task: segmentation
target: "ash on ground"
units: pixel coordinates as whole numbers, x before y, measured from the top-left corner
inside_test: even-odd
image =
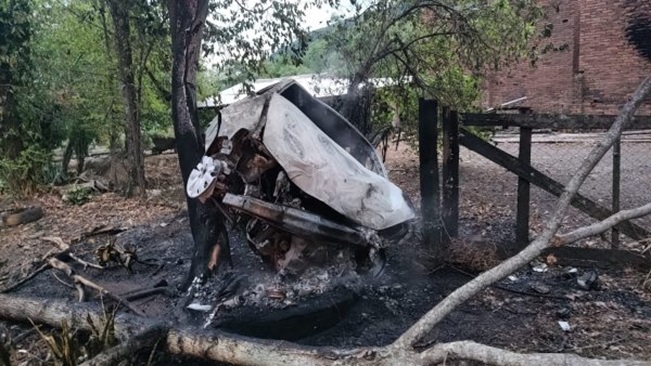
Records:
[[[276,311],[296,307],[302,304],[308,303],[321,296],[327,296],[329,300],[333,300],[333,294],[359,294],[365,286],[364,275],[358,274],[351,262],[345,262],[323,268],[310,268],[298,276],[289,276],[268,271],[247,274],[237,271],[225,272],[203,286],[196,282],[190,290],[193,294],[188,309],[206,313],[204,327],[208,327],[221,322],[221,318],[226,317],[234,310],[240,308],[253,308],[263,311]],[[315,306],[315,312],[319,306]]]

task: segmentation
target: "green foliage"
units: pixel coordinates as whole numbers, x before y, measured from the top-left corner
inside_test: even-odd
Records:
[[[334,18],[329,28],[312,34],[311,41],[301,26],[306,3],[286,0],[248,1],[212,0],[210,4],[210,18],[204,33],[204,47],[219,64],[217,69],[203,68],[198,74],[198,100],[203,99],[236,82],[248,82],[259,77],[279,77],[307,73],[324,73],[349,79],[355,86],[380,78],[391,80],[391,86],[375,90],[370,114],[375,129],[399,124],[403,131],[415,131],[417,97],[428,96],[461,111],[472,109],[479,96],[483,77],[492,70],[524,57],[534,59],[537,51],[528,44],[536,35],[535,22],[543,15],[534,0],[460,1],[443,0],[373,1],[357,2],[357,12],[349,19]],[[7,0],[0,3],[0,130],[0,177],[7,191],[23,190],[48,181],[55,174],[50,152],[68,143],[78,157],[85,157],[93,142],[121,149],[124,138],[124,100],[118,74],[113,23],[105,0],[62,1],[58,0]],[[125,3],[129,15],[133,70],[140,125],[144,136],[171,135],[170,86],[171,55],[168,13],[162,0],[132,0]],[[545,26],[540,35],[549,36],[554,29]],[[201,122],[208,122],[214,112],[207,112]],[[325,1],[313,0],[307,5],[318,6]]]
[[[83,186],[73,186],[70,190],[65,193],[63,197],[63,200],[74,205],[80,206],[84,204],[89,200],[91,192],[91,188]]]
[[[49,153],[67,143],[78,158],[88,156],[90,144],[97,143],[123,149],[124,110],[113,47],[112,22],[104,0],[82,0],[71,2],[55,0],[0,1],[0,69],[0,126],[1,176],[5,190],[12,191],[48,182],[55,174]],[[138,116],[144,133],[169,132],[171,128],[171,114],[168,100],[170,60],[169,33],[164,6],[160,1],[135,0],[130,2],[133,56],[138,96],[139,112]]]
[[[198,70],[197,77],[197,96],[198,100],[203,100],[212,96],[217,92],[222,89],[227,87],[220,78],[218,73],[213,69],[202,68]]]
[[[339,1],[332,0],[313,0],[301,2],[283,0],[255,1],[247,1],[213,0],[209,2],[210,14],[204,30],[203,51],[210,58],[204,58],[197,73],[197,100],[204,100],[216,97],[220,91],[242,82],[245,90],[250,92],[251,82],[260,78],[274,78],[313,72],[312,67],[305,64],[311,59],[315,66],[320,61],[323,69],[324,62],[319,60],[321,54],[315,44],[306,50],[307,36],[302,23],[305,9],[309,7],[319,7],[326,3],[333,5]],[[200,120],[203,126],[215,116],[216,111],[203,111]]]
[[[91,317],[87,316],[86,320],[91,328],[91,333],[89,338],[84,347],[86,359],[91,359],[100,353],[115,346],[118,342],[115,333],[115,317],[117,310],[117,306],[112,312],[108,312],[104,308],[99,324],[95,324]]]
[[[322,38],[317,38],[310,42],[302,57],[302,64],[312,72],[319,73],[335,73],[343,68],[343,60],[341,55],[337,51],[332,49],[327,40]]]
[[[29,44],[33,32],[32,27],[30,2],[14,0],[5,0],[0,3],[0,40],[0,76],[3,89],[8,88],[10,92],[12,87],[23,85],[29,77],[29,69],[31,65],[31,58]]]
[[[297,65],[292,60],[285,57],[279,57],[278,59],[274,59],[264,62],[262,71],[260,76],[265,77],[272,78],[276,78],[309,73],[310,69],[302,65]]]
[[[37,190],[38,185],[45,183],[46,171],[50,157],[49,151],[44,150],[36,144],[29,144],[22,150],[21,150],[18,157],[14,159],[0,159],[0,186],[1,190],[12,195],[19,196],[26,196]]]
[[[22,153],[26,143],[25,139],[34,137],[24,134],[28,132],[25,127],[28,121],[20,114],[20,94],[25,90],[30,78],[30,74],[32,63],[30,44],[33,32],[32,23],[30,17],[31,8],[29,2],[19,1],[1,1],[0,6],[0,67],[0,178],[5,189],[11,192],[22,191],[21,183],[18,179],[31,176],[38,166],[26,166],[33,161],[29,155]]]
[[[376,130],[400,122],[400,128],[407,133],[414,133],[417,120],[417,97],[436,98],[440,103],[460,111],[472,110],[481,95],[481,85],[485,76],[495,70],[527,57],[533,61],[537,56],[536,39],[550,36],[552,29],[547,27],[537,36],[535,24],[543,17],[543,10],[532,0],[501,0],[489,2],[474,0],[454,1],[440,0],[374,1],[358,3],[354,16],[347,18],[333,18],[328,28],[315,33],[302,57],[300,65],[315,73],[323,73],[347,79],[355,87],[384,77],[383,86],[375,92],[371,115]],[[273,62],[286,62],[281,56]]]
[[[135,65],[134,73],[136,78],[136,86],[138,93],[138,103],[140,107],[140,123],[145,136],[164,133],[171,131],[171,111],[168,96],[171,86],[169,82],[169,74],[171,70],[171,58],[169,26],[164,1],[157,0],[151,1],[140,0],[131,2],[130,15],[132,22],[132,46],[134,50],[133,60]]]
[[[262,71],[259,76],[274,78],[311,73],[336,73],[337,69],[341,68],[342,61],[339,54],[329,49],[329,45],[325,39],[319,38],[310,41],[305,50],[301,52],[301,58],[297,60],[295,57],[289,57],[282,54],[274,56],[264,62]]]
[[[85,0],[64,4],[58,1],[43,1],[40,10],[42,29],[34,48],[38,55],[37,59],[38,80],[49,93],[50,99],[46,103],[53,103],[59,107],[61,117],[65,124],[65,139],[70,139],[76,147],[75,151],[83,153],[93,141],[106,144],[122,132],[123,109],[120,86],[116,76],[116,59],[112,46],[113,42],[108,12],[100,2]],[[132,42],[135,51],[134,62],[137,66],[137,80],[141,107],[140,120],[145,132],[163,130],[169,127],[170,113],[169,106],[146,72],[161,80],[166,80],[164,68],[169,66],[169,50],[167,30],[163,21],[157,18],[159,8],[139,2],[133,2],[134,33]]]
[[[260,76],[284,76],[288,73],[303,70],[293,69],[292,63],[299,60],[300,51],[304,49],[307,43],[306,33],[302,27],[302,21],[306,4],[287,0],[278,0],[257,2],[249,1],[235,2],[224,0],[210,1],[211,18],[207,21],[203,46],[205,51],[219,61],[218,68],[221,80],[228,86],[241,82],[247,84]],[[309,6],[319,6],[325,1],[319,0],[309,1]],[[282,55],[279,59],[269,62],[270,55]]]
[[[105,120],[105,116],[110,115],[106,106],[114,96],[110,91],[118,86],[105,84],[104,77],[110,70],[109,63],[104,56],[101,30],[94,27],[91,19],[92,7],[85,2],[76,2],[67,6],[56,2],[43,1],[37,9],[36,17],[41,25],[33,43],[35,65],[33,83],[39,86],[40,97],[34,106],[36,111],[56,110],[54,117],[61,133],[48,143],[51,147],[59,147],[64,140],[69,140],[74,147],[75,152],[87,153],[88,146],[102,135],[107,133],[110,121]],[[76,14],[84,16],[85,21],[80,21]]]

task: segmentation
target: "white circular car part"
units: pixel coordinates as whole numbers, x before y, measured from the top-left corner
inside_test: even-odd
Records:
[[[191,198],[197,198],[205,194],[211,193],[217,180],[217,176],[222,172],[222,163],[218,160],[213,159],[209,156],[203,156],[202,159],[192,171],[188,179],[186,190],[187,195]]]

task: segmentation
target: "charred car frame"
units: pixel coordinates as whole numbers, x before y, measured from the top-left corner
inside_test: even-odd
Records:
[[[312,96],[295,81],[287,80],[266,88],[247,98],[225,107],[206,130],[206,149],[204,157],[191,174],[186,187],[188,196],[204,201],[212,199],[227,219],[245,231],[250,246],[266,262],[282,273],[300,274],[306,267],[325,265],[333,260],[348,260],[359,270],[379,274],[384,266],[384,248],[392,241],[404,236],[414,216],[412,205],[400,189],[388,180],[386,171],[375,149],[359,131],[332,108]]]

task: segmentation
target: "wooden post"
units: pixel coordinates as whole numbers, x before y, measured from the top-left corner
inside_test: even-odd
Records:
[[[517,214],[516,231],[516,244],[522,248],[529,244],[529,226],[530,192],[530,185],[529,181],[520,177],[518,180]],[[520,130],[519,153],[519,159],[523,164],[530,165],[531,157],[531,151],[532,129],[528,127],[521,127]]]
[[[457,111],[452,111],[447,107],[443,107],[442,120],[443,142],[443,162],[442,177],[443,181],[442,188],[443,203],[442,206],[442,219],[445,231],[442,234],[444,238],[453,238],[458,236],[459,206],[459,119]]]
[[[419,149],[420,171],[421,209],[423,232],[423,244],[428,251],[437,257],[442,254],[440,246],[440,209],[439,186],[437,154],[437,138],[438,104],[436,100],[426,100],[420,97],[419,102]]]
[[[620,191],[621,169],[621,138],[618,138],[613,146],[613,164],[612,187],[612,209],[613,213],[619,212],[620,208]],[[611,232],[611,245],[613,249],[619,249],[619,231],[614,227]]]

